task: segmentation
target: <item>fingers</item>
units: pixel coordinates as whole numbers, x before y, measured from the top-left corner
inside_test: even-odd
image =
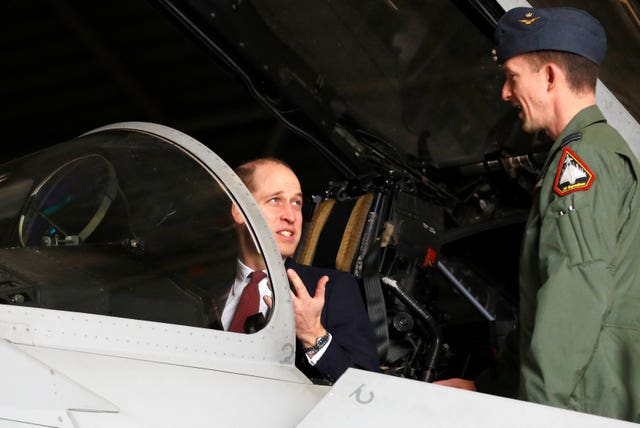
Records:
[[[273,304],[272,299],[269,295],[264,295],[263,298],[264,302],[265,302],[269,309],[272,309]]]
[[[322,276],[318,281],[315,288],[314,297],[310,295],[305,285],[297,273],[291,269],[287,269],[287,274],[292,286],[290,292],[294,311],[296,335],[298,339],[302,342],[304,346],[310,346],[315,343],[316,338],[326,334],[326,330],[323,326],[321,321],[322,313],[325,302],[325,294],[326,286],[329,280],[328,276]]]
[[[443,380],[434,382],[432,383],[436,384],[455,388],[462,389],[472,391],[477,391],[475,384],[475,382],[471,380],[467,380],[459,378],[451,378]]]
[[[287,269],[287,275],[290,281],[293,286],[296,296],[301,298],[309,295],[304,284],[296,272],[292,269]]]
[[[297,273],[292,269],[287,269],[287,274],[290,281],[295,291],[295,296],[301,299],[311,297],[308,292],[304,284]],[[327,283],[329,280],[329,276],[323,275],[318,281],[315,292],[313,298],[320,298],[323,302]]]
[[[322,299],[323,302],[324,300],[326,285],[329,281],[329,277],[325,275],[319,279],[314,296],[314,298],[318,298]]]

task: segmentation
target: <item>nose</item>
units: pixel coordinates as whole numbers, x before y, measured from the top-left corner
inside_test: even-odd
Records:
[[[505,81],[502,88],[502,95],[501,93],[502,98],[504,101],[508,101],[511,99],[512,95],[511,89],[510,86],[507,81]]]
[[[289,204],[285,204],[282,209],[281,214],[280,216],[282,220],[286,221],[288,223],[292,223],[295,221],[295,217],[294,208]]]

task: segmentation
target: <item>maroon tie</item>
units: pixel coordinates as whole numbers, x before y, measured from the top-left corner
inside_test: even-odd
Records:
[[[244,327],[246,318],[259,312],[260,296],[258,285],[260,281],[266,277],[265,273],[261,271],[254,271],[249,275],[250,281],[244,288],[230,326],[228,331],[245,333]]]

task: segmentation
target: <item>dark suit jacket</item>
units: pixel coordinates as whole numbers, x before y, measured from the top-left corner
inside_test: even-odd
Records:
[[[314,295],[318,280],[325,274],[329,277],[325,294],[325,303],[321,317],[321,321],[326,330],[332,335],[331,343],[315,366],[310,365],[303,351],[303,347],[300,341],[296,339],[296,366],[310,378],[320,378],[334,382],[340,376],[350,367],[373,371],[378,371],[378,359],[374,331],[369,321],[358,285],[354,277],[350,274],[334,270],[297,264],[292,259],[287,259],[284,267],[294,269],[303,281],[310,295]]]

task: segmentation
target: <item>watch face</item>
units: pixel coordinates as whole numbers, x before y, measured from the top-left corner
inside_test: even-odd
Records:
[[[317,338],[314,346],[307,348],[303,348],[304,352],[306,353],[310,353],[310,352],[315,354],[317,352],[328,342],[330,336],[328,332],[326,335]]]
[[[316,339],[316,347],[319,348],[323,347],[328,341],[329,337],[329,335],[327,334]]]

